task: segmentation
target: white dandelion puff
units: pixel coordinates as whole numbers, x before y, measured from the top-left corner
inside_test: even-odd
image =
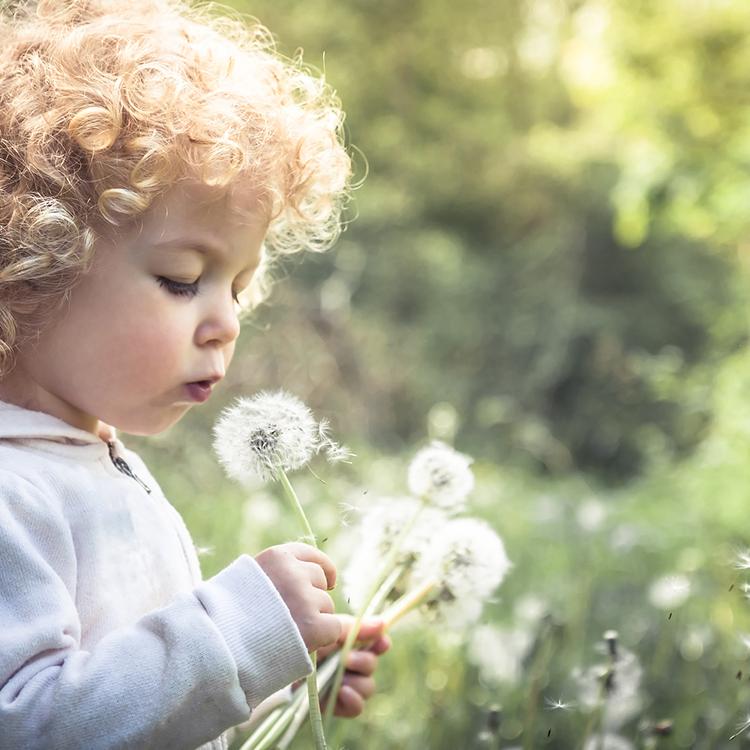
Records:
[[[691,591],[691,584],[689,579],[685,576],[680,574],[663,576],[653,581],[649,589],[648,596],[649,600],[653,606],[665,610],[672,610],[680,606],[689,598]]]
[[[476,518],[462,518],[449,521],[436,533],[430,545],[415,563],[413,574],[414,581],[436,579],[437,583],[425,606],[427,613],[447,623],[462,627],[477,619],[481,613],[482,605],[502,581],[512,566],[500,536],[486,523]]]
[[[601,724],[608,729],[616,729],[635,715],[641,708],[640,688],[643,674],[643,670],[636,656],[630,650],[617,646],[617,655],[613,662],[607,665],[602,664],[593,666],[585,670],[575,669],[572,675],[579,688],[579,703],[584,710],[592,711],[598,708],[603,698],[604,710]]]
[[[476,666],[483,681],[492,686],[517,683],[523,675],[523,663],[533,645],[534,635],[526,628],[502,627],[490,624],[484,624],[473,628],[469,640],[467,654],[470,661]]]
[[[252,397],[239,398],[233,405],[222,412],[214,427],[214,448],[220,462],[229,476],[240,481],[246,481],[258,477],[265,481],[277,478],[278,471],[291,471],[305,466],[315,453],[323,452],[340,456],[343,449],[329,438],[327,423],[318,423],[307,406],[295,396],[283,391],[271,392],[261,392]]]
[[[409,585],[410,577],[409,573],[415,562],[429,545],[431,537],[439,527],[447,522],[446,515],[435,509],[420,509],[420,502],[410,497],[385,498],[376,502],[362,513],[351,542],[352,551],[347,565],[342,572],[342,587],[348,603],[357,611],[364,603],[365,598],[381,572],[382,561],[388,557],[395,544],[400,541],[394,567],[403,570],[400,579],[394,582],[393,596],[399,596]],[[405,538],[401,538],[403,529],[419,510],[419,515]]]
[[[456,512],[463,509],[467,497],[474,487],[474,477],[470,467],[473,459],[456,451],[449,446],[439,441],[435,441],[416,454],[408,469],[408,485],[411,492],[418,497],[425,499],[431,504],[444,510]]]

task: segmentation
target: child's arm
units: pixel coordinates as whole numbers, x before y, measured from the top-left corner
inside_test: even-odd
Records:
[[[219,736],[224,730],[247,719],[251,709],[272,692],[305,675],[311,668],[307,648],[282,598],[255,560],[244,555],[192,592],[179,595],[170,604],[104,636],[91,650],[81,649],[81,624],[75,607],[76,563],[71,530],[60,512],[33,485],[15,475],[0,470],[0,750],[58,750],[146,748],[194,748]],[[305,611],[300,615],[313,621],[313,614]]]

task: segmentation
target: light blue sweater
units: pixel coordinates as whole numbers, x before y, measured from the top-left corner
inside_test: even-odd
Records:
[[[225,730],[248,719],[250,713],[265,697],[309,673],[312,667],[300,634],[279,594],[251,556],[243,555],[214,577],[202,583],[196,552],[185,525],[139,457],[126,449],[113,433],[109,443],[48,415],[0,403],[0,750],[193,750],[198,747],[223,750],[227,745]]]

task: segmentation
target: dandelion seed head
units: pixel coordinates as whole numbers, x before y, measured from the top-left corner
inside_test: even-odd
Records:
[[[606,680],[606,689],[604,693],[605,707],[601,724],[606,728],[612,730],[616,729],[638,713],[641,707],[641,698],[639,693],[643,674],[643,670],[636,656],[630,651],[618,645],[617,658],[612,662],[595,665],[584,670],[578,669],[574,670],[573,677],[578,686],[578,699],[583,710],[592,711],[598,706],[602,696],[602,685]]]
[[[490,624],[476,626],[472,631],[468,645],[467,658],[476,666],[483,681],[493,686],[515,684],[520,680],[523,673],[523,661],[533,644],[533,636],[527,629],[503,627]]]
[[[214,449],[220,462],[229,476],[240,481],[247,481],[257,477],[265,481],[275,478],[277,470],[292,471],[305,465],[316,452],[342,449],[328,437],[328,426],[317,423],[310,410],[296,397],[284,391],[261,392],[252,397],[238,398],[233,405],[223,411],[214,427]]]
[[[413,575],[415,581],[426,581],[432,577],[438,580],[434,595],[422,606],[426,615],[457,627],[463,627],[478,619],[484,602],[504,579],[512,564],[507,556],[503,542],[494,530],[485,522],[473,517],[448,520],[441,528],[431,535],[430,544],[415,563]]]
[[[420,511],[416,522],[407,536],[402,540],[399,555],[396,564],[404,567],[404,575],[395,593],[403,593],[411,579],[411,569],[429,543],[429,539],[436,529],[447,522],[446,515],[436,509],[420,508],[421,502],[411,497],[381,498],[363,511],[352,537],[348,564],[341,572],[342,587],[353,608],[358,609],[380,569],[383,560],[389,553],[405,525]]]
[[[474,486],[474,477],[470,467],[472,459],[438,440],[417,452],[408,469],[408,485],[411,492],[418,497],[426,500],[436,507],[453,512],[457,512],[463,509],[467,498]]]
[[[669,575],[660,577],[653,581],[649,589],[648,597],[652,605],[658,608],[670,611],[680,606],[689,598],[691,591],[691,584],[689,578],[681,574]]]

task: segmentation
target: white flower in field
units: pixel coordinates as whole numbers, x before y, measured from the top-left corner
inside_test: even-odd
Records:
[[[662,576],[654,581],[649,588],[648,597],[652,605],[663,610],[671,610],[676,608],[683,604],[689,597],[691,590],[690,580],[685,576],[681,574]]]
[[[533,635],[528,629],[514,628],[505,628],[489,624],[476,627],[472,632],[467,654],[470,661],[475,664],[483,681],[492,685],[509,684],[517,683],[523,674],[523,663],[534,641]]]
[[[357,611],[379,573],[381,564],[401,535],[402,530],[417,517],[409,533],[402,539],[396,564],[404,568],[403,576],[396,584],[395,596],[401,594],[409,584],[411,567],[430,543],[431,536],[447,521],[447,515],[436,509],[422,507],[422,502],[410,497],[384,499],[370,506],[363,513],[353,535],[349,560],[341,575],[343,591],[349,605]]]
[[[579,686],[579,703],[584,710],[591,711],[597,708],[603,699],[602,726],[608,729],[616,729],[635,715],[641,709],[641,699],[639,694],[643,671],[638,659],[632,652],[618,646],[617,655],[613,663],[596,665],[585,670],[575,669],[572,676]]]
[[[578,508],[576,512],[576,520],[583,531],[590,532],[594,532],[600,529],[606,520],[607,512],[606,506],[599,500],[592,498],[582,503]]]
[[[514,616],[520,622],[530,627],[536,626],[539,621],[547,613],[548,609],[546,602],[542,599],[534,594],[528,593],[518,599],[514,607]]]
[[[304,466],[314,454],[322,451],[326,452],[331,460],[341,460],[344,451],[328,437],[328,423],[318,423],[308,408],[296,397],[283,391],[271,392],[261,392],[252,397],[239,398],[233,405],[222,412],[214,427],[214,448],[221,463],[230,477],[242,481],[246,481],[256,477],[266,480],[276,478],[278,470],[291,471]]]
[[[603,737],[595,736],[590,738],[585,745],[584,750],[633,750],[634,746],[631,742],[622,736],[610,733],[605,733]]]
[[[425,605],[428,613],[449,624],[463,627],[479,617],[483,603],[503,580],[511,566],[501,539],[487,523],[475,518],[462,518],[449,521],[435,533],[431,544],[414,564],[413,581],[438,580],[432,596]]]
[[[446,511],[459,512],[465,505],[466,499],[474,485],[474,477],[470,467],[473,459],[456,451],[449,446],[439,441],[435,441],[416,454],[408,469],[408,487],[413,494]]]

